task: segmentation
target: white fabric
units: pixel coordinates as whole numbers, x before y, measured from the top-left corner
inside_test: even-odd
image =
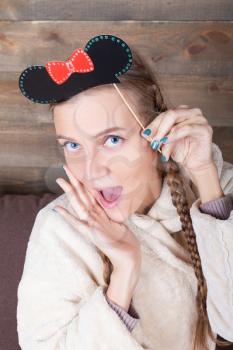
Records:
[[[181,232],[181,224],[175,208],[172,203],[169,189],[165,178],[160,196],[146,215],[132,214],[125,222],[141,242],[142,260],[142,268],[139,280],[133,295],[133,304],[141,317],[131,333],[106,300],[102,292],[105,285],[103,278],[103,263],[95,245],[71,226],[61,215],[50,209],[59,204],[73,211],[64,193],[40,210],[37,215],[28,243],[23,273],[18,287],[17,328],[20,347],[24,350],[137,350],[147,349],[154,350],[192,350],[197,315],[195,300],[197,289],[197,282]],[[208,314],[213,331],[228,340],[233,341],[233,210],[227,220],[220,220],[199,211],[200,201],[182,169],[184,176],[192,220],[195,231],[204,274],[206,279],[208,288],[207,305]],[[213,143],[213,154],[224,193],[233,193],[233,165],[223,160],[219,147]],[[215,345],[210,338],[209,345],[210,350],[215,350]]]

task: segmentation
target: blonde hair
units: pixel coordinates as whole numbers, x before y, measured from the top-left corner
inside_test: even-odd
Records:
[[[215,339],[209,322],[206,305],[207,291],[206,281],[202,269],[201,260],[199,255],[195,232],[193,227],[182,177],[179,171],[178,165],[171,157],[168,161],[158,166],[160,171],[167,176],[167,182],[170,189],[172,201],[177,210],[181,223],[182,228],[186,241],[192,264],[197,280],[198,287],[196,299],[196,304],[198,315],[195,334],[194,346],[194,350],[208,350],[207,339],[207,333],[216,344],[223,347],[233,344],[232,342]],[[144,126],[148,125],[159,114],[168,109],[163,97],[158,80],[155,76],[154,72],[152,72],[147,63],[131,45],[131,49],[133,56],[133,62],[129,71],[118,77],[121,82],[120,87],[132,89],[137,93],[140,98],[139,104],[142,111],[142,121]],[[100,251],[104,265],[104,279],[107,286],[110,282],[110,278],[113,268],[109,258]],[[57,103],[50,103],[50,110],[52,110]]]

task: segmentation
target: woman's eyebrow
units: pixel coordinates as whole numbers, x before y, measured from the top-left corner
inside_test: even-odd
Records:
[[[113,127],[106,129],[95,135],[90,137],[91,138],[96,138],[109,132],[117,131],[122,130],[127,130],[126,128],[120,127]],[[74,142],[78,141],[76,140],[75,139],[68,136],[62,135],[60,134],[56,136],[57,141],[59,139],[66,139],[73,142]]]

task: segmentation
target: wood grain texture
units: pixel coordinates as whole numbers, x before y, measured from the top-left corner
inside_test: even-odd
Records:
[[[57,167],[50,166],[49,164],[45,167],[38,167],[37,165],[25,167],[19,165],[11,167],[10,166],[6,166],[0,170],[0,195],[7,194],[12,194],[16,193],[21,194],[41,194],[47,192],[58,194],[61,194],[65,192],[55,183],[56,178],[61,177],[66,178],[66,177],[60,163]]]
[[[187,104],[190,108],[199,107],[212,126],[233,126],[233,80],[230,76],[226,78],[222,77],[210,77],[194,76],[190,79],[189,77],[180,75],[157,75],[164,96],[169,108],[174,107],[180,104]],[[0,124],[1,130],[6,129],[19,125],[30,127],[31,131],[42,123],[46,124],[51,123],[52,119],[48,105],[37,104],[25,98],[18,89],[18,73],[12,72],[0,75]]]
[[[77,22],[67,21],[33,21],[14,22],[6,21],[0,22],[1,38],[0,56],[1,62],[0,72],[18,72],[32,64],[44,64],[51,59],[64,60],[78,47],[84,47],[89,39],[102,33],[107,33],[119,36],[131,46],[139,50],[158,73],[170,75],[193,75],[217,77],[222,76],[232,76],[233,64],[232,58],[233,52],[233,22],[132,22],[91,22],[81,21]]]
[[[54,176],[62,162],[62,158],[55,141],[55,132],[48,106],[33,103],[24,97],[18,89],[18,78],[21,71],[31,64],[43,64],[52,59],[65,60],[76,47],[84,47],[90,37],[103,33],[107,33],[120,36],[137,49],[146,57],[150,66],[158,77],[169,108],[181,104],[187,104],[191,108],[198,107],[202,109],[203,113],[214,128],[214,140],[221,147],[225,161],[233,162],[233,98],[233,44],[233,22],[229,21],[211,22],[178,21],[168,22],[149,21],[145,22],[125,21],[112,21],[108,22],[64,21],[0,21],[0,57],[1,61],[0,78],[0,191],[6,193],[38,193],[50,190],[54,191]],[[55,183],[55,191],[60,190]]]
[[[213,135],[213,142],[217,144],[220,148],[222,152],[223,158],[224,160],[233,164],[233,159],[232,155],[233,151],[233,127],[218,127],[220,126],[212,128],[214,132]]]
[[[71,0],[51,2],[43,0],[33,0],[29,1],[25,0],[1,0],[0,5],[0,19],[16,21],[23,20],[72,20],[79,21],[83,20],[88,21],[121,21],[129,20],[146,21],[163,20],[167,21],[198,20],[233,20],[233,4],[231,0],[178,0],[174,1],[148,0],[144,1],[140,0],[127,1],[121,0],[114,1],[104,0],[93,1],[89,0],[81,1]]]

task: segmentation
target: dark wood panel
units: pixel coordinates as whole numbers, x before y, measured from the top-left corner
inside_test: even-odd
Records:
[[[1,135],[0,142],[0,193],[37,193],[52,192],[57,193],[59,187],[54,180],[59,176],[66,176],[64,171],[61,166],[64,162],[63,150],[59,147],[55,137],[54,125],[46,123],[34,124],[29,123],[21,124],[13,123],[9,126],[2,127],[0,122]]]
[[[39,194],[49,192],[60,194],[65,192],[59,187],[55,181],[57,177],[61,177],[66,178],[66,174],[64,174],[64,171],[61,167],[60,163],[59,166],[46,168],[42,167],[23,167],[19,166],[11,167],[5,167],[0,170],[0,195],[5,194],[28,194],[32,193],[35,194]]]
[[[192,108],[198,107],[202,110],[203,114],[208,120],[209,123],[213,126],[233,126],[233,76],[221,77],[213,77],[193,76],[191,77],[179,75],[177,76],[161,76],[160,80],[162,84],[164,94],[168,103],[169,107],[173,106],[177,106],[180,104],[185,104]]]
[[[18,79],[20,72],[30,64],[43,64],[52,59],[63,60],[77,47],[83,47],[89,38],[100,33],[107,33],[118,35],[134,46],[138,48],[147,59],[152,68],[158,75],[169,107],[181,104],[187,104],[191,107],[200,107],[214,129],[214,141],[222,150],[224,159],[233,164],[233,101],[232,97],[233,91],[233,47],[232,42],[233,22],[134,22],[80,22],[64,21],[50,22],[44,21],[12,22],[0,22],[0,57],[1,61],[0,80],[0,191],[15,193],[38,193],[50,190],[58,189],[54,177],[62,158],[55,142],[55,133],[50,112],[47,105],[36,104],[23,97],[18,88]]]
[[[201,109],[211,125],[216,126],[233,126],[233,76],[223,77],[216,77],[194,76],[189,77],[184,75],[158,75],[162,90],[169,107],[176,106],[180,104],[187,104],[191,108],[198,107]],[[0,129],[10,130],[13,126],[16,130],[18,125],[25,126],[32,129],[41,123],[48,124],[52,122],[52,117],[47,105],[37,104],[25,98],[19,90],[17,81],[19,73],[9,72],[0,75]]]
[[[233,67],[233,22],[133,22],[129,21],[121,22],[110,22],[62,21],[6,22],[2,21],[0,25],[0,38],[1,42],[0,51],[0,57],[1,61],[0,74],[11,72],[18,72],[33,64],[44,64],[52,59],[63,60],[67,59],[74,49],[78,47],[84,47],[89,39],[97,35],[105,33],[119,36],[131,46],[137,48],[148,60],[158,73],[167,75],[208,76],[215,77],[232,75]]]
[[[214,132],[213,135],[213,142],[217,144],[220,148],[222,152],[223,158],[224,160],[233,164],[233,127],[222,127],[218,126],[220,127],[213,127]]]
[[[1,167],[21,167],[22,170],[24,167],[26,172],[27,167],[40,167],[44,168],[56,164],[63,154],[55,138],[55,133],[53,125],[42,124],[36,125],[13,124],[8,127],[1,127],[0,151],[0,157]]]
[[[142,20],[148,21],[159,20],[168,20],[172,21],[181,20],[233,20],[233,4],[231,0],[180,0],[172,1],[150,0],[143,1],[141,0],[125,1],[121,0],[115,1],[109,1],[105,0],[93,1],[88,0],[84,1],[79,1],[71,0],[51,2],[42,0],[35,0],[31,1],[23,0],[1,0],[0,7],[0,19],[13,21],[22,20],[74,20],[78,21],[82,20],[89,21],[103,21]]]

